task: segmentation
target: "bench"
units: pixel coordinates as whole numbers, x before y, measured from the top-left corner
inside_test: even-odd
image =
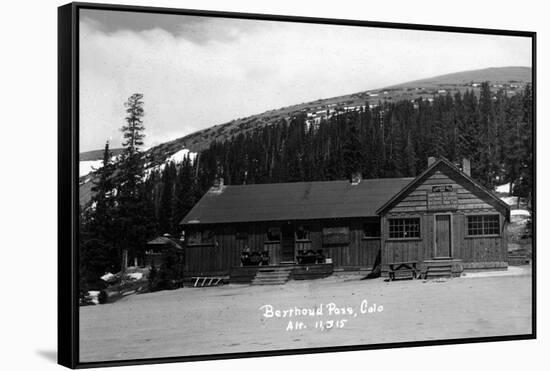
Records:
[[[391,281],[398,279],[413,279],[417,278],[417,274],[418,270],[417,267],[418,261],[407,261],[405,262],[394,262],[388,264],[389,272],[389,277]]]

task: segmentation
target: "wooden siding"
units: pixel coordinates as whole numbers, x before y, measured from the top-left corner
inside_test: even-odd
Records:
[[[507,262],[507,242],[505,217],[493,205],[494,203],[488,195],[480,191],[449,170],[444,172],[438,170],[401,199],[382,218],[382,264],[403,261],[423,261],[435,258],[435,215],[441,214],[450,215],[452,236],[451,243],[451,251],[453,259],[461,259],[464,263],[477,262]],[[499,214],[500,226],[501,231],[500,236],[487,236],[471,237],[467,236],[467,215]],[[415,217],[420,218],[421,239],[397,240],[388,239],[388,218]],[[446,209],[432,210],[428,209],[427,195],[435,185],[452,185],[453,189],[457,196],[457,204]]]
[[[441,171],[436,171],[433,175],[428,178],[391,209],[389,213],[414,212],[428,212],[427,201],[427,194],[432,191],[432,186],[439,185],[453,185],[453,191],[457,193],[458,201],[458,210],[478,210],[482,209],[491,210],[496,210],[489,202],[489,197],[485,194],[469,184],[465,182],[458,176],[449,172],[446,174]]]
[[[246,247],[252,252],[267,252],[270,258],[269,265],[275,265],[280,264],[282,260],[281,241],[266,241],[266,232],[269,227],[279,227],[283,222],[275,222],[271,223],[248,223],[248,232],[246,238],[236,239],[236,229],[233,225],[195,226],[187,228],[214,230],[214,242],[210,244],[186,245],[185,252],[185,271],[189,274],[208,274],[212,272],[228,274],[231,268],[241,266],[240,254]],[[297,226],[301,225],[309,229],[309,240],[295,240],[295,257],[299,250],[322,250],[325,256],[332,259],[335,268],[372,268],[380,248],[380,238],[363,238],[363,223],[368,220],[378,220],[374,218],[364,219],[343,219],[327,221],[290,222]],[[322,231],[324,226],[348,226],[350,236],[348,244],[324,245]]]

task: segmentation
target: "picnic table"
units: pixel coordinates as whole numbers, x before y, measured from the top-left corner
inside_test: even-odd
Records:
[[[397,278],[403,279],[408,278],[412,279],[417,278],[417,274],[418,270],[417,267],[418,261],[405,261],[401,262],[394,262],[388,264],[389,270],[389,277],[391,281],[395,280]]]

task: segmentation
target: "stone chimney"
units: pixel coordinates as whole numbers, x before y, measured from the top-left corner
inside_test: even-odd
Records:
[[[463,158],[462,163],[462,170],[467,176],[471,176],[471,164],[469,159],[465,158]]]
[[[351,185],[358,185],[362,180],[362,173],[360,172],[356,172],[352,174],[351,179]]]
[[[429,167],[436,162],[436,158],[431,156],[429,157],[428,158],[428,167]]]

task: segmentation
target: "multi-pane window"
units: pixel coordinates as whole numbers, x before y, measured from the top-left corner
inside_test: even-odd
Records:
[[[210,230],[206,229],[208,230],[196,230],[192,231],[189,233],[188,242],[190,244],[202,244],[213,243],[215,240],[215,235],[214,231]]]
[[[370,222],[365,222],[363,225],[363,237],[368,238],[375,238],[380,237],[380,225],[379,221],[368,221]]]
[[[467,216],[467,228],[468,236],[499,235],[500,225],[499,219],[499,215],[474,215],[470,216]]]
[[[416,238],[420,238],[420,218],[397,218],[395,219],[389,219],[389,238],[395,239]]]
[[[310,238],[310,232],[308,227],[306,226],[301,225],[296,228],[296,239],[299,240],[309,240]]]

